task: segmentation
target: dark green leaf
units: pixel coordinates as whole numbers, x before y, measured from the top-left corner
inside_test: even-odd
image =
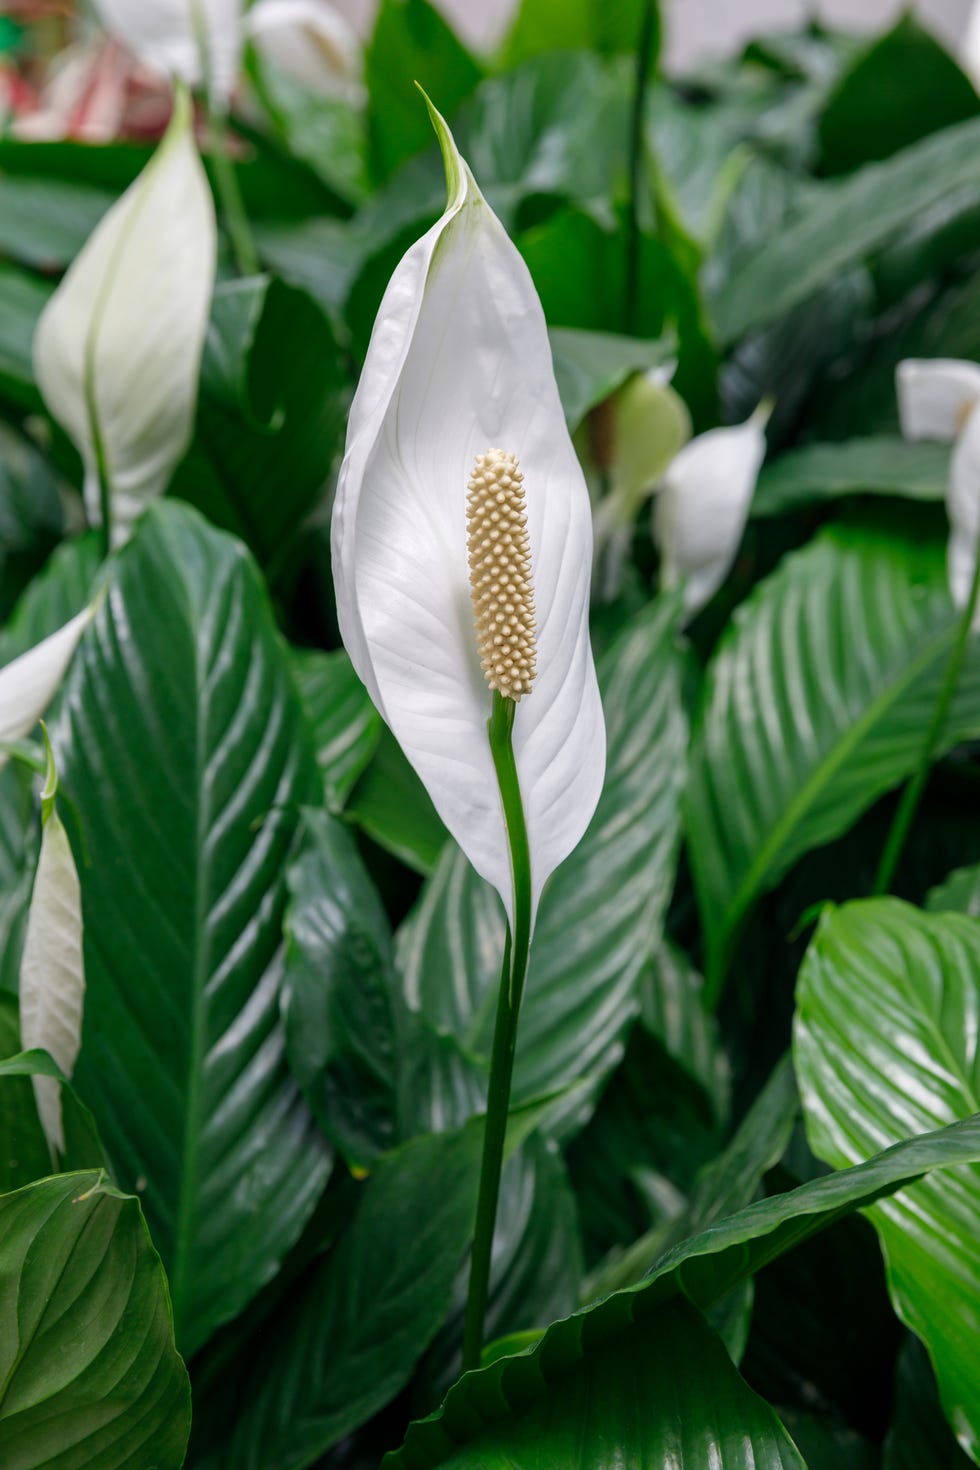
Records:
[[[948,446],[924,442],[912,443],[896,437],[880,436],[833,443],[817,443],[783,454],[762,470],[752,504],[752,516],[761,517],[781,514],[843,496],[867,494],[902,497],[917,500],[942,500],[946,492],[950,452]]]
[[[685,1470],[806,1470],[805,1463],[772,1409],[750,1390],[735,1370],[722,1343],[693,1306],[678,1300],[662,1308],[654,1322],[630,1330],[605,1351],[588,1356],[560,1378],[555,1376],[527,1408],[518,1400],[505,1423],[453,1436],[438,1447],[410,1439],[405,1449],[384,1459],[385,1470],[551,1470],[594,1470],[600,1466],[683,1466]]]
[[[317,650],[294,650],[291,657],[292,668],[308,718],[312,724],[317,754],[328,803],[335,809],[340,809],[355,782],[372,758],[380,737],[382,722],[345,652],[324,653]]]
[[[93,597],[99,575],[101,560],[98,534],[90,533],[62,543],[51,556],[40,574],[35,577],[19,599],[12,615],[0,632],[0,666],[5,665],[56,631],[81,611]]]
[[[105,1158],[92,1115],[80,1101],[62,1071],[46,1051],[35,1050],[14,1054],[0,1061],[0,1093],[28,1100],[21,1114],[14,1116],[12,1126],[0,1136],[14,1143],[20,1156],[17,1176],[11,1175],[10,1188],[16,1188],[52,1173],[52,1162],[58,1162],[61,1172],[105,1167]],[[54,1161],[41,1131],[29,1079],[36,1076],[52,1078],[60,1082],[65,1149]],[[0,996],[0,1006],[6,1009],[10,999]],[[44,1154],[35,1142],[39,1134]],[[26,1092],[18,1084],[28,1083]]]
[[[623,1034],[638,1011],[640,978],[658,944],[660,925],[673,885],[688,725],[681,698],[684,660],[676,635],[678,603],[669,596],[643,610],[600,663],[600,679],[607,724],[607,769],[604,789],[594,818],[577,849],[554,874],[543,896],[533,943],[515,1067],[514,1097],[526,1100],[561,1088],[585,1076],[598,1082],[619,1058]],[[409,1002],[435,1025],[455,1035],[466,1049],[488,1057],[505,929],[503,911],[496,896],[453,847],[444,854],[413,915],[398,934],[398,952]]]
[[[19,986],[19,974],[27,912],[40,837],[38,816],[33,797],[31,772],[23,763],[11,759],[0,772],[0,994],[5,990],[16,991]]]
[[[328,1154],[284,1061],[278,1012],[286,865],[301,804],[317,793],[315,765],[279,639],[255,568],[239,543],[208,527],[190,509],[165,501],[154,506],[113,566],[109,592],[71,667],[55,740],[65,795],[77,819],[85,926],[87,990],[83,1042],[75,1078],[80,1094],[93,1110],[119,1181],[140,1190],[153,1235],[169,1270],[179,1340],[190,1352],[243,1306],[276,1269],[317,1200],[329,1166]]]
[[[903,14],[891,31],[871,42],[840,77],[821,117],[819,126],[821,170],[829,174],[846,172],[873,161],[887,158],[933,133],[976,116],[980,104],[973,86],[951,57],[910,13]]]
[[[0,1194],[4,1194],[51,1174],[53,1160],[39,1121],[30,1078],[24,1075],[3,1076],[3,1063],[20,1053],[19,1013],[16,997],[0,992]]]
[[[956,190],[966,190],[974,203],[980,202],[980,166],[976,163],[980,136],[980,119],[972,119],[919,142],[884,162],[870,164],[842,182],[829,181],[816,191],[798,218],[764,244],[715,301],[715,320],[723,342],[732,343],[746,332],[774,320],[818,290],[846,268],[867,259],[930,208]]]
[[[980,1161],[980,1118],[972,1119],[898,1145],[858,1166],[808,1183],[789,1193],[764,1199],[721,1221],[674,1248],[644,1280],[550,1326],[540,1341],[522,1355],[505,1357],[464,1378],[449,1391],[441,1409],[431,1419],[410,1426],[405,1446],[389,1469],[439,1465],[453,1445],[470,1441],[483,1425],[492,1425],[509,1415],[512,1406],[530,1404],[578,1363],[602,1361],[611,1353],[614,1343],[635,1324],[642,1324],[646,1338],[658,1338],[657,1325],[665,1305],[683,1296],[702,1308],[710,1307],[772,1260],[840,1218],[900,1189],[929,1170]]]
[[[928,1355],[919,1340],[909,1333],[900,1353],[896,1372],[893,1419],[883,1449],[882,1470],[922,1470],[926,1465],[931,1470],[968,1470],[972,1462],[958,1446],[943,1415]]]
[[[566,419],[571,429],[576,428],[589,410],[615,392],[634,372],[645,371],[669,363],[676,345],[669,339],[650,341],[618,336],[608,333],[553,327],[549,333],[555,374]]]
[[[980,1113],[980,1059],[975,1022],[980,1004],[980,929],[972,919],[950,913],[927,915],[895,900],[872,900],[825,912],[801,970],[797,996],[795,1056],[811,1147],[818,1156],[837,1168],[890,1141]],[[975,1226],[980,1208],[980,1168],[974,1167],[924,1179],[897,1198],[876,1204],[868,1213],[881,1239],[891,1295],[899,1316],[926,1344],[933,1360],[945,1409],[963,1447],[976,1459],[980,1453],[980,1382],[975,1374],[980,1342],[980,1244]]]
[[[34,410],[41,408],[41,399],[35,384],[32,355],[33,336],[37,321],[52,292],[52,285],[11,266],[0,265],[0,393],[19,407]]]
[[[118,1192],[98,1173],[75,1173],[47,1179],[0,1198],[0,1234],[3,1240],[4,1329],[0,1337],[0,1460],[12,1470],[47,1470],[56,1466],[81,1470],[124,1470],[153,1465],[155,1470],[180,1470],[190,1425],[190,1398],[186,1372],[175,1350],[166,1279],[135,1200]]]
[[[443,116],[449,116],[478,83],[483,72],[429,0],[382,0],[370,45],[365,56],[365,76],[369,97],[369,141],[373,174],[381,181],[391,175],[399,164],[431,143],[433,134],[426,109],[415,83],[422,87]]]
[[[666,1051],[704,1090],[720,1120],[725,1121],[728,1109],[729,1069],[715,1018],[704,1007],[702,978],[694,969],[686,954],[666,940],[660,947],[641,983],[641,1020],[646,1029],[660,1041]]]
[[[709,991],[716,997],[733,944],[751,905],[806,852],[842,834],[862,811],[914,769],[944,674],[958,619],[947,592],[944,544],[922,515],[907,521],[892,516],[886,524],[831,527],[756,588],[720,644],[707,676],[701,724],[694,747],[687,807],[687,833],[708,948]],[[980,731],[980,651],[970,652],[943,736],[942,749]]]
[[[65,518],[58,481],[48,462],[29,442],[4,423],[0,423],[0,623],[5,619],[25,584],[43,563],[63,535]]]
[[[423,876],[433,871],[449,839],[446,830],[433,805],[427,791],[387,727],[382,725],[378,733],[374,755],[352,788],[346,804],[346,815],[377,843]]]
[[[980,917],[980,864],[955,870],[942,884],[931,890],[927,897],[926,908],[934,912],[950,911],[963,913],[975,918]]]
[[[171,493],[201,509],[213,522],[240,535],[264,563],[282,552],[321,496],[340,445],[347,399],[346,371],[331,326],[307,293],[264,276],[218,286],[204,356],[194,442],[171,483]]]
[[[328,1255],[303,1278],[291,1298],[264,1328],[262,1341],[278,1343],[277,1351],[255,1353],[233,1385],[234,1417],[229,1425],[212,1422],[207,1400],[198,1407],[196,1470],[302,1470],[384,1405],[406,1385],[414,1365],[435,1334],[450,1305],[456,1273],[472,1229],[483,1129],[475,1124],[459,1133],[419,1138],[388,1156],[361,1188],[362,1197],[352,1219]]]

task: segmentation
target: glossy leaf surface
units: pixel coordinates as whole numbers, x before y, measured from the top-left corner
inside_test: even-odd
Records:
[[[273,1273],[312,1209],[329,1169],[326,1148],[286,1067],[278,1013],[285,876],[299,805],[316,793],[316,771],[285,660],[256,571],[239,542],[209,528],[189,509],[165,502],[154,508],[114,568],[109,591],[65,691],[59,750],[66,816],[74,811],[87,860],[79,865],[86,922],[87,1004],[76,1086],[93,1111],[121,1185],[140,1188],[152,1234],[169,1272],[179,1342],[189,1352],[246,1302]],[[120,861],[119,833],[139,859]]]

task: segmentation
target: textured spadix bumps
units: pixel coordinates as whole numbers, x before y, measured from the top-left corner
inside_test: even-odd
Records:
[[[501,801],[486,730],[491,703],[471,601],[466,501],[476,457],[496,445],[519,460],[526,487],[526,531],[533,569],[536,676],[515,710],[512,742],[526,818],[535,904],[548,875],[577,844],[592,815],[603,780],[605,739],[587,623],[592,541],[589,495],[569,437],[557,391],[543,313],[525,264],[484,199],[442,119],[433,115],[446,166],[449,199],[444,215],[403,257],[385,293],[352,409],[331,532],[340,629],[354,665],[453,834],[479,873],[497,888],[512,913],[511,862]]]
[[[522,476],[515,455],[493,448],[484,455],[479,455],[468,485],[467,506],[468,539],[471,594],[483,670],[490,688],[515,701],[530,692],[535,674],[535,630],[530,551]]]

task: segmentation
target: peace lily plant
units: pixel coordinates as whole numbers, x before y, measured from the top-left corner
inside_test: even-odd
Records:
[[[381,304],[352,408],[333,516],[332,555],[341,633],[355,668],[427,790],[445,824],[475,868],[500,894],[508,919],[489,1087],[484,1153],[464,1342],[464,1365],[478,1364],[518,1016],[538,902],[548,877],[579,842],[596,807],[604,776],[604,726],[587,626],[592,544],[589,498],[559,402],[543,313],[525,264],[480,191],[443,118],[429,105],[445,164],[448,199],[442,218],[402,257]]]
[[[83,631],[94,612],[94,605],[84,610],[53,634],[0,669],[0,768],[10,757],[5,749],[29,735],[41,718],[60,686]]]
[[[215,275],[216,227],[211,193],[193,138],[191,104],[186,89],[180,89],[168,131],[146,168],[98,225],[41,314],[34,337],[34,373],[47,406],[75,443],[85,465],[85,505],[91,523],[103,525],[107,542],[116,546],[127,540],[138,517],[150,501],[162,494],[189,442],[193,426],[199,370]]]

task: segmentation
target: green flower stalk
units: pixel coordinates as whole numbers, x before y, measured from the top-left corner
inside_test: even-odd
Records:
[[[438,812],[476,869],[500,893],[509,921],[491,1063],[483,1162],[465,1334],[464,1367],[479,1361],[517,1025],[536,911],[546,879],[581,839],[595,809],[604,776],[605,735],[587,626],[593,539],[589,497],[558,398],[543,312],[524,262],[484,199],[441,116],[432,113],[447,171],[448,204],[442,218],[400,261],[382,302],[352,409],[332,525],[333,566],[341,634],[357,671],[425,786]]]

